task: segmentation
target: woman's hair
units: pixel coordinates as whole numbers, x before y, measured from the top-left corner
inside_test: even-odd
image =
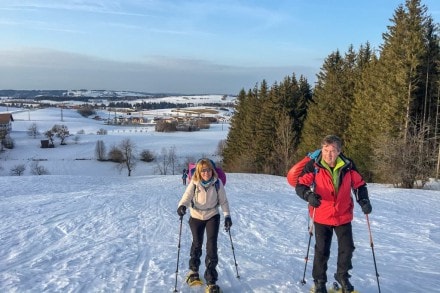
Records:
[[[213,162],[209,159],[204,158],[199,160],[198,159],[193,177],[195,181],[202,181],[201,172],[203,168],[210,168],[212,171],[212,176],[218,178],[218,175],[215,169],[215,166]]]
[[[340,152],[342,148],[342,141],[338,136],[334,135],[328,135],[322,140],[321,145],[321,146],[325,146],[327,145],[334,144],[338,150]]]

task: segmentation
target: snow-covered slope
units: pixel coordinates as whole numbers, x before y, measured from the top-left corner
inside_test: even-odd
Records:
[[[74,134],[83,128],[85,132],[77,143],[69,140],[67,146],[57,146],[53,149],[40,149],[39,140],[28,137],[26,131],[30,123],[37,123],[41,129],[47,129],[59,122],[60,109],[47,109],[28,113],[14,113],[13,136],[16,147],[0,154],[0,230],[0,292],[172,292],[175,284],[180,220],[176,213],[177,203],[185,190],[179,175],[158,176],[153,165],[139,163],[131,178],[117,171],[111,163],[100,163],[93,159],[96,140],[103,139],[108,146],[127,137],[134,140],[139,148],[157,151],[175,145],[180,161],[189,156],[214,156],[218,142],[227,136],[227,125],[213,125],[209,130],[187,133],[157,133],[147,130],[108,127],[109,135],[97,136],[95,131],[104,126],[100,122],[80,117],[76,112],[64,111],[64,122]],[[265,175],[229,173],[226,188],[232,212],[233,225],[231,231],[240,278],[238,280],[229,235],[221,230],[219,238],[219,285],[227,292],[308,292],[312,283],[313,239],[306,274],[307,285],[301,286],[308,240],[306,203],[297,197],[284,177]],[[384,185],[370,184],[369,188],[374,212],[369,216],[380,283],[382,292],[440,292],[440,194],[437,182],[430,185],[433,190],[417,190],[395,189]],[[356,204],[353,226],[355,239],[354,265],[352,283],[361,293],[378,292],[376,276],[366,218]],[[191,238],[186,215],[183,222],[177,287],[178,291],[187,291],[182,281],[187,270]],[[46,159],[40,162],[49,170],[50,175],[35,176],[26,171],[24,176],[9,176],[9,168],[20,163],[28,164],[34,158]],[[336,268],[336,242],[333,243],[328,273],[330,279]]]

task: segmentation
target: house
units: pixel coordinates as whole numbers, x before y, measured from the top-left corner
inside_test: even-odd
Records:
[[[5,138],[7,134],[9,134],[12,129],[12,125],[11,122],[14,121],[12,114],[8,113],[0,113],[0,139]]]

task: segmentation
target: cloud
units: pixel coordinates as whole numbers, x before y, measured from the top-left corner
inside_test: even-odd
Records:
[[[312,68],[287,66],[283,67],[244,67],[216,64],[202,60],[178,58],[169,58],[165,56],[150,56],[142,62],[126,62],[110,60],[79,54],[40,48],[26,48],[18,50],[0,50],[0,59],[5,61],[0,64],[0,89],[77,89],[81,88],[92,89],[126,90],[190,94],[237,94],[242,88],[246,90],[254,87],[254,85],[264,79],[270,84],[276,81],[280,82],[285,77],[294,73],[298,78],[301,74],[309,79],[314,76],[316,70]]]

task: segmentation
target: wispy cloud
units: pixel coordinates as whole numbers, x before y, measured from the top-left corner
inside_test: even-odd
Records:
[[[146,16],[145,14],[132,11],[123,10],[122,1],[77,1],[73,0],[60,2],[61,1],[33,1],[23,0],[18,3],[7,4],[3,6],[0,6],[0,9],[15,10],[25,10],[27,11],[48,9],[57,10],[62,10],[72,12],[84,12],[106,14],[120,15],[133,16]]]
[[[41,21],[33,21],[25,20],[19,21],[6,19],[2,19],[1,21],[0,19],[0,25],[5,26],[10,26],[14,27],[25,28],[31,30],[46,31],[50,31],[66,33],[81,34],[86,33],[85,31],[73,29],[64,28],[51,22]]]

